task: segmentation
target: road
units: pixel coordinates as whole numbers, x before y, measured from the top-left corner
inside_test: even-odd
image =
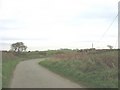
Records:
[[[61,76],[54,73],[43,67],[38,64],[41,61],[45,59],[32,59],[34,60],[29,60],[20,62],[17,66],[13,74],[13,79],[12,77],[10,88],[82,88],[81,86],[76,83],[73,82],[65,78],[61,77]]]

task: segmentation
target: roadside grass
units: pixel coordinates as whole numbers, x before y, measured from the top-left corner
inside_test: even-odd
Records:
[[[20,62],[21,58],[17,57],[17,56],[10,52],[2,52],[2,88],[6,88],[9,87],[11,78],[12,78],[13,72],[17,64]]]
[[[4,62],[2,65],[3,69],[2,74],[3,78],[2,76],[2,87],[4,88],[9,87],[12,76],[14,70],[16,66],[19,62],[19,60],[12,60],[10,61]]]
[[[43,55],[41,55],[37,52],[31,52],[27,53],[29,52],[18,54],[11,52],[2,52],[2,88],[9,88],[10,84],[13,74],[13,72],[17,64],[21,61],[31,59],[41,58],[45,56]]]
[[[2,62],[0,60],[0,89],[2,89]]]
[[[46,60],[39,63],[41,65],[48,68],[50,70],[68,78],[78,83],[83,85],[84,86],[92,88],[117,88],[118,86],[118,52],[116,51],[105,51],[107,52],[97,53],[81,53],[75,52],[60,54],[56,55],[52,58],[50,58]]]

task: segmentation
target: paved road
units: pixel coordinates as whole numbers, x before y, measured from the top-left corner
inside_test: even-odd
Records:
[[[38,62],[42,61],[43,60],[45,59],[32,59],[34,60],[29,60],[20,62],[17,66],[14,72],[14,75],[12,80],[11,83],[10,87],[13,88],[81,88],[81,86],[71,81],[56,74],[43,67],[38,64]]]

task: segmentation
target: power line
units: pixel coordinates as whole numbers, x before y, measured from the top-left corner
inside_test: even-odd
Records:
[[[101,39],[97,41],[100,42],[108,31],[109,31],[111,27],[117,18],[118,17],[118,13],[115,17],[106,30],[103,34],[101,38],[99,38]]]

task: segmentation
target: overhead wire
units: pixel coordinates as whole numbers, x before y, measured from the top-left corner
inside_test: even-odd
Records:
[[[100,39],[99,38],[98,43],[103,39],[106,34],[110,29],[113,24],[117,18],[118,17],[118,13],[115,17],[106,30],[102,35]]]

